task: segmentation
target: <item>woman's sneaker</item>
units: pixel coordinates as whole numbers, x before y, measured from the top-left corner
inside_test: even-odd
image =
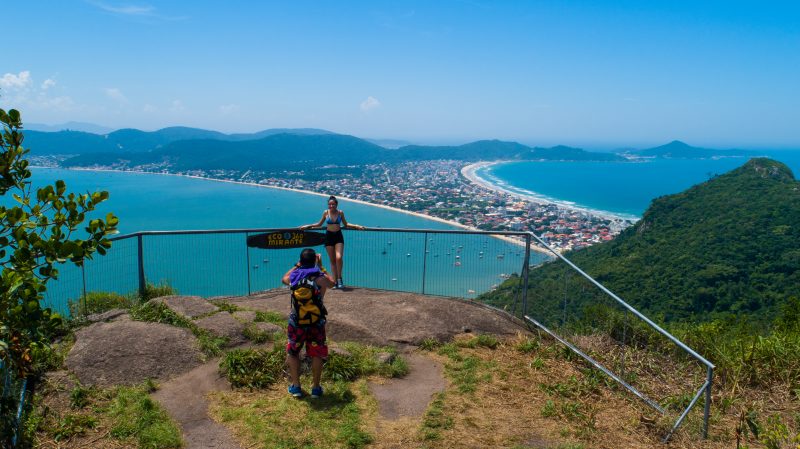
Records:
[[[323,394],[323,390],[321,386],[317,386],[312,388],[311,393],[311,398],[318,398],[322,396]]]
[[[290,385],[288,388],[288,393],[294,397],[297,398],[302,398],[303,394],[301,387],[298,385]]]
[[[341,278],[339,278],[336,283],[336,284],[335,288],[339,289],[343,289],[344,288],[343,281]]]

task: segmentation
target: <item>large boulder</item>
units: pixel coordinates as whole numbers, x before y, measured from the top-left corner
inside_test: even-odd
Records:
[[[75,334],[76,342],[68,354],[66,362],[68,369],[74,373],[83,385],[111,386],[124,384],[129,385],[139,383],[149,378],[162,381],[189,371],[201,363],[202,355],[195,338],[189,330],[164,324],[133,321],[115,321],[113,322],[99,322],[78,330]]]

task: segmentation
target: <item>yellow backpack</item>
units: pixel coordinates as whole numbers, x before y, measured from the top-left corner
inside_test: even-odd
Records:
[[[320,296],[320,291],[313,280],[307,277],[300,280],[291,286],[292,293],[291,297],[293,310],[297,318],[297,325],[308,325],[315,324],[320,320],[325,318],[327,312]]]

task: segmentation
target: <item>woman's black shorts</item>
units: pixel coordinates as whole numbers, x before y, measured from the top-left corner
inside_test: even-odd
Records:
[[[325,246],[334,246],[338,243],[344,244],[343,234],[341,230],[333,232],[331,231],[326,231],[325,238]]]

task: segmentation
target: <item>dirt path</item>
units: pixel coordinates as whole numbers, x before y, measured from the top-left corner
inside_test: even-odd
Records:
[[[443,374],[443,368],[441,364],[432,359],[421,354],[411,353],[404,355],[409,365],[409,374],[401,378],[391,379],[383,383],[370,382],[369,386],[370,391],[378,402],[378,411],[382,418],[392,420],[404,417],[421,417],[430,403],[434,394],[445,390],[446,384]]]
[[[211,391],[230,391],[230,385],[218,372],[219,359],[214,359],[198,367],[187,373],[162,384],[159,390],[152,395],[169,413],[174,420],[180,425],[187,449],[241,449],[226,427],[212,420],[208,415],[208,402],[205,396]],[[421,417],[431,402],[433,395],[445,389],[446,382],[443,376],[443,368],[440,363],[422,354],[408,353],[404,355],[409,365],[409,374],[402,378],[390,379],[384,382],[370,382],[369,387],[378,404],[378,410],[382,420],[393,421]],[[384,431],[394,426],[381,426]]]
[[[183,434],[187,449],[241,449],[225,427],[212,420],[208,415],[208,403],[205,396],[210,392],[230,390],[230,386],[226,379],[220,376],[218,369],[219,359],[214,359],[182,375],[162,384],[160,389],[152,395],[169,413],[180,426]]]

